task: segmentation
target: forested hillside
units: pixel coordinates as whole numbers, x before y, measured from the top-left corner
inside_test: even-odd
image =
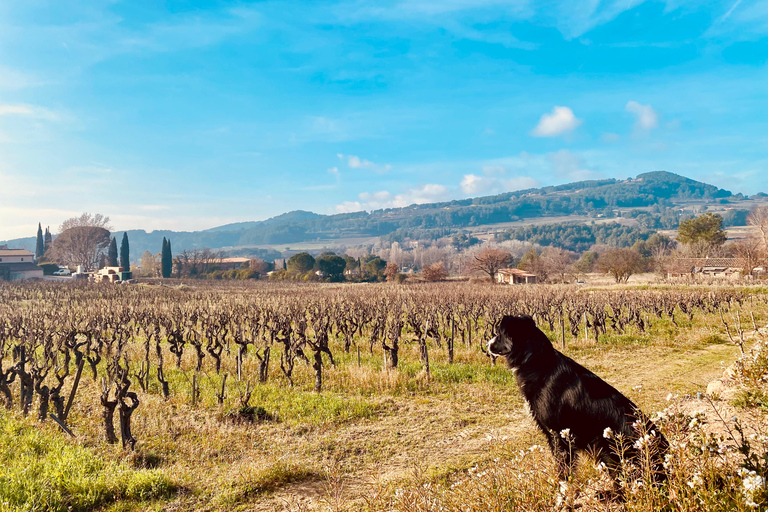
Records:
[[[594,180],[439,203],[413,205],[406,207],[330,215],[322,215],[304,211],[289,212],[264,221],[242,222],[196,232],[152,231],[134,230],[128,231],[134,259],[146,250],[157,252],[164,236],[171,240],[175,251],[197,247],[228,248],[297,243],[318,240],[334,240],[353,237],[383,237],[390,241],[400,241],[406,238],[433,239],[452,235],[464,228],[550,217],[584,216],[595,218],[634,217],[644,229],[675,229],[682,215],[680,206],[693,203],[722,204],[733,203],[733,208],[726,217],[726,225],[742,225],[747,212],[737,204],[746,197],[668,172],[658,171],[643,174],[628,180]],[[541,228],[522,228],[508,232],[508,236],[516,239],[529,236],[545,245],[550,236],[562,237],[549,227],[549,235]],[[600,232],[577,234],[573,233],[574,248],[601,240],[603,236]],[[6,242],[12,246],[34,249],[34,237]],[[259,255],[268,259],[278,257],[276,252],[259,251]],[[617,236],[637,238],[637,233],[622,233]],[[577,228],[562,228],[571,231]]]

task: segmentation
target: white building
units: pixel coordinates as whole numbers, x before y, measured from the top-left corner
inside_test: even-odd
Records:
[[[28,251],[21,249],[0,249],[0,279],[15,280],[19,280],[35,278],[43,278],[43,269],[34,262],[34,254]]]

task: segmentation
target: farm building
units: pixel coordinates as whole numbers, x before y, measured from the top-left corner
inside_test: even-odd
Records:
[[[132,273],[124,271],[123,267],[105,267],[90,275],[89,278],[92,282],[101,283],[107,282],[116,283],[132,279]]]
[[[520,269],[512,268],[508,268],[504,269],[500,269],[497,274],[496,278],[498,283],[507,284],[535,284],[537,281],[537,276],[533,274]]]
[[[242,257],[231,257],[227,258],[222,258],[213,264],[218,265],[220,270],[231,270],[238,269],[242,268],[244,264],[250,263],[250,258]]]
[[[667,273],[669,278],[678,278],[731,279],[735,280],[741,277],[744,266],[744,261],[738,258],[679,258],[671,262]]]
[[[0,278],[8,280],[19,280],[35,278],[43,278],[43,269],[34,262],[34,254],[28,251],[21,249],[2,249],[0,252]]]

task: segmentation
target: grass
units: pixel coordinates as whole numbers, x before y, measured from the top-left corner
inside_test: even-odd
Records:
[[[170,497],[174,490],[174,484],[163,472],[154,470],[134,470],[126,464],[102,459],[86,448],[64,439],[59,434],[39,429],[6,413],[0,413],[0,508],[9,511],[72,511],[91,510],[96,507],[121,500],[140,502]]]
[[[524,409],[512,372],[499,360],[494,364],[480,351],[477,339],[471,347],[456,343],[455,363],[449,365],[445,347],[429,346],[430,376],[424,374],[417,344],[403,339],[398,370],[385,370],[380,346],[371,353],[366,340],[360,340],[360,365],[355,347],[346,355],[339,340],[330,340],[337,366],[325,365],[323,393],[313,393],[314,373],[309,366],[297,361],[291,388],[279,369],[279,348],[273,349],[268,383],[251,383],[247,410],[240,399],[247,382],[237,382],[231,356],[225,360],[221,375],[216,375],[208,358],[198,379],[202,393],[195,406],[190,401],[195,352],[188,348],[178,370],[174,359],[166,358],[165,374],[171,383],[171,397],[164,401],[155,381],[147,393],[139,393],[141,404],[134,414],[133,432],[139,443],[133,456],[103,442],[98,398],[101,386],[85,374],[69,421],[81,445],[64,438],[50,425],[34,428],[31,421],[0,415],[2,465],[0,485],[0,503],[10,510],[142,510],[150,508],[181,510],[284,510],[453,511],[550,510],[559,490],[549,451],[531,446],[547,444]],[[696,394],[738,357],[739,349],[728,341],[718,315],[697,313],[692,321],[677,313],[678,329],[667,317],[651,319],[645,333],[631,327],[623,334],[600,335],[599,340],[567,337],[565,353],[610,382],[650,413],[668,407],[667,394]],[[684,430],[682,416],[667,427],[671,438],[688,444],[675,454],[679,469],[673,488],[679,505],[673,506],[670,492],[636,491],[621,508],[609,504],[604,510],[748,510],[735,461],[691,451],[702,446],[701,431]],[[573,484],[585,496],[592,496],[600,475],[587,461],[582,465]],[[755,390],[738,404],[751,410],[765,402]],[[257,359],[250,352],[244,362],[244,378],[256,376]],[[759,322],[768,318],[764,303],[750,304]],[[224,403],[220,405],[216,396],[226,372],[228,376]],[[557,349],[561,348],[558,333],[549,333]],[[596,510],[599,504],[584,503],[582,510]]]

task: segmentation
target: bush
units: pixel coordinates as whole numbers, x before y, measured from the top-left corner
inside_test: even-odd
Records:
[[[51,275],[58,270],[59,270],[59,266],[57,264],[51,263],[41,263],[37,266],[39,266],[43,269],[44,275]]]

